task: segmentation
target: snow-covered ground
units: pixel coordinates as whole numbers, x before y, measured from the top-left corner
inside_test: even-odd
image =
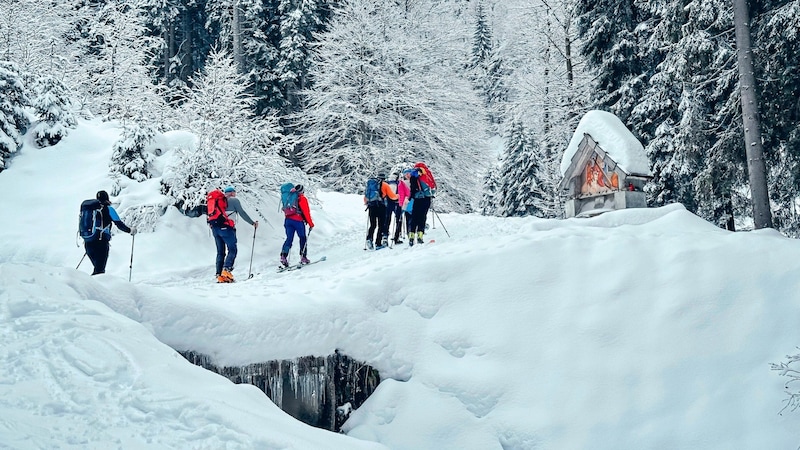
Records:
[[[436,243],[371,252],[363,251],[366,217],[359,197],[318,191],[312,213],[316,226],[309,239],[310,257],[328,256],[325,262],[282,275],[274,271],[284,232],[276,204],[256,204],[241,196],[245,209],[262,221],[254,243],[252,226],[240,224],[236,284],[214,284],[214,245],[203,218],[189,219],[170,209],[152,232],[114,236],[107,274],[91,277],[88,260],[75,270],[84,250],[75,243],[78,205],[101,189],[111,190],[107,164],[118,129],[91,121],[50,150],[26,147],[0,176],[6,220],[0,221],[0,448],[271,448],[514,449],[793,449],[800,445],[800,412],[784,411],[784,380],[769,368],[800,346],[800,243],[770,230],[733,234],[710,225],[676,205],[658,209],[618,211],[587,219],[551,220],[443,214],[426,236]],[[186,362],[173,349],[192,350],[212,356],[218,365],[238,365],[310,355],[326,356],[337,349],[378,369],[385,381],[345,425],[346,436],[312,428],[285,415],[255,387],[236,384]],[[159,202],[158,180],[126,184],[114,203],[124,219],[127,208]],[[252,255],[252,279],[246,280]]]

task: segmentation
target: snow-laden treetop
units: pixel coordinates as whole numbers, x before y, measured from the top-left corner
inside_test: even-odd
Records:
[[[598,110],[593,110],[586,113],[580,121],[562,158],[560,168],[561,176],[565,175],[578,148],[585,134],[589,134],[610,157],[628,174],[652,175],[648,158],[642,145],[638,140],[627,128],[618,117],[611,113]]]

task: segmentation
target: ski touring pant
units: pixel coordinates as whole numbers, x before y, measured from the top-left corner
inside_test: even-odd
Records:
[[[282,247],[282,254],[288,254],[292,246],[295,233],[299,238],[300,251],[301,256],[305,256],[307,252],[306,244],[307,240],[305,222],[286,218],[284,224],[286,235],[286,239]]]
[[[106,266],[109,254],[110,242],[105,239],[98,239],[90,241],[85,241],[85,249],[88,257],[93,265],[93,271],[92,275],[105,273]]]
[[[367,233],[366,240],[375,242],[375,246],[380,246],[381,242],[382,234],[385,228],[388,229],[386,226],[386,207],[382,201],[377,203],[368,205],[369,221],[370,225]],[[374,234],[376,227],[378,231],[377,234]],[[386,234],[388,236],[388,230]]]
[[[431,197],[422,197],[416,198],[414,200],[411,216],[411,225],[408,231],[413,233],[420,232],[424,233],[426,220],[428,211],[431,205]]]
[[[217,251],[216,260],[216,274],[219,275],[223,268],[232,271],[236,257],[238,252],[236,232],[235,228],[227,227],[212,227],[212,234],[214,237]],[[227,247],[227,256],[226,254]]]

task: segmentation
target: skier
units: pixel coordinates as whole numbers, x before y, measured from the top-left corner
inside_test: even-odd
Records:
[[[309,210],[308,201],[304,193],[304,187],[299,184],[292,189],[292,193],[296,194],[296,205],[290,210],[283,208],[286,213],[284,225],[286,234],[286,239],[282,247],[280,258],[281,265],[285,267],[289,267],[288,255],[293,243],[294,233],[299,237],[300,253],[300,264],[309,264],[310,260],[307,257],[307,238],[305,224],[307,223],[309,227],[309,233],[315,227]]]
[[[227,283],[234,282],[234,278],[232,274],[236,257],[238,253],[238,249],[235,222],[229,217],[233,214],[237,214],[254,228],[258,228],[258,221],[253,221],[247,213],[243,209],[240,201],[236,196],[235,188],[231,186],[226,186],[223,191],[227,204],[225,208],[226,215],[228,219],[227,221],[215,221],[210,223],[216,246],[217,253],[216,258],[216,267],[217,281],[220,283]]]
[[[375,177],[368,180],[365,190],[364,198],[364,202],[368,209],[370,225],[368,229],[366,241],[366,247],[370,249],[381,249],[388,246],[388,233],[387,206],[388,202],[392,201],[396,203],[398,198],[389,185],[385,182],[386,174],[382,172]],[[372,241],[374,235],[374,248]],[[374,233],[377,228],[377,234]]]
[[[424,243],[423,236],[425,229],[427,214],[430,207],[432,194],[430,188],[420,178],[421,173],[417,167],[409,171],[410,196],[413,201],[411,216],[411,223],[408,234],[409,246],[413,246],[415,237],[416,237],[416,243],[420,244]]]
[[[105,273],[110,248],[111,232],[112,223],[116,225],[121,231],[135,235],[136,231],[135,227],[129,227],[122,222],[112,205],[108,194],[105,190],[97,191],[96,198],[84,201],[81,206],[80,234],[83,238],[86,254],[93,265],[92,275]]]

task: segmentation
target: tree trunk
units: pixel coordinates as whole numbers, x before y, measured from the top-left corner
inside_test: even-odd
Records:
[[[240,9],[238,0],[234,0],[232,10],[232,23],[231,27],[232,37],[233,58],[237,69],[239,73],[244,73],[244,64],[242,48],[242,41]]]
[[[752,55],[748,5],[746,0],[733,0],[735,33],[737,50],[745,146],[751,191],[751,199],[753,207],[754,225],[756,229],[772,227],[772,221],[766,177],[766,171],[761,134],[758,100],[755,85],[754,68]]]

